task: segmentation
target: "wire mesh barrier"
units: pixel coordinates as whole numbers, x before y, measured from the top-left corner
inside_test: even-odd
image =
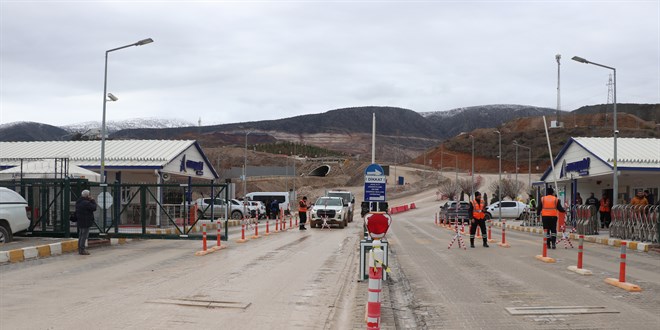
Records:
[[[535,210],[531,210],[528,212],[524,212],[520,217],[522,221],[522,226],[537,227],[542,227],[542,224],[541,217],[537,216],[537,215]]]
[[[599,224],[598,213],[596,207],[591,205],[575,205],[571,207],[570,214],[570,222],[568,219],[567,222],[571,225],[577,230],[578,234],[589,235],[594,235],[598,234]]]
[[[652,205],[615,205],[611,211],[612,221],[610,225],[610,237],[628,240],[657,243],[659,242],[658,234],[658,225],[660,213],[660,205],[650,206]]]

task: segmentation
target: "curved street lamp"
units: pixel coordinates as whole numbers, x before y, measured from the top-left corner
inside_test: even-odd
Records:
[[[106,105],[108,98],[112,101],[116,101],[118,98],[114,97],[111,93],[107,93],[107,82],[108,54],[111,52],[134,46],[140,46],[148,44],[153,42],[153,39],[147,38],[131,44],[123,46],[108,50],[105,53],[105,62],[104,79],[103,102],[102,124],[101,131],[101,162],[100,166],[101,184],[106,183],[105,166],[105,151],[106,129]]]
[[[612,67],[604,65],[589,61],[583,58],[578,56],[574,56],[572,60],[582,63],[586,64],[590,64],[612,70],[613,72],[613,198],[612,202],[613,206],[617,204],[618,198],[618,184],[617,161],[617,138],[619,133],[617,125],[617,112],[616,89],[616,69]]]

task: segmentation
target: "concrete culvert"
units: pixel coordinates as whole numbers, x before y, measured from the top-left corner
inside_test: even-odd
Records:
[[[310,172],[309,172],[308,176],[314,176],[323,177],[327,176],[331,169],[329,165],[323,165],[314,169]]]

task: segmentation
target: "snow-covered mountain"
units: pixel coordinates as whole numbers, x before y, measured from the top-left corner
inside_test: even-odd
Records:
[[[147,118],[137,118],[118,121],[106,121],[106,130],[110,133],[126,129],[147,128],[163,128],[184,127],[195,126],[194,124],[188,121],[177,119]],[[99,130],[101,126],[101,122],[95,121],[91,121],[61,126],[61,128],[71,132],[78,132],[83,133],[89,130]]]
[[[550,111],[554,111],[553,109],[541,107],[524,105],[506,104],[497,104],[493,105],[488,105],[465,107],[448,110],[425,112],[420,112],[420,115],[426,118],[432,117],[443,118],[455,117],[457,115],[464,113],[471,113],[484,111],[491,112],[504,111],[508,113],[516,113],[522,116],[532,116],[543,115]]]

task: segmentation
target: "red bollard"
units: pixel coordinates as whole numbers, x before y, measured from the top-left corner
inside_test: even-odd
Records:
[[[239,243],[243,243],[246,242],[245,237],[245,224],[242,224],[241,233],[241,239],[240,239],[235,242]]]
[[[206,224],[202,224],[203,236],[203,251],[206,251],[207,249],[207,237],[206,228]]]
[[[621,241],[620,260],[620,267],[619,282],[626,282],[625,279],[626,271],[625,273],[626,263],[626,252],[627,242],[623,241],[622,243]]]
[[[250,238],[255,239],[260,238],[259,233],[258,235],[258,231],[259,223],[257,223],[259,222],[255,223],[255,230],[254,235]]]
[[[268,236],[270,234],[269,229],[269,220],[267,220],[266,225],[266,231],[265,235]]]
[[[279,232],[279,223],[278,219],[275,219],[275,232]]]
[[[221,227],[219,222],[218,221],[217,228],[217,242],[216,246],[219,248],[221,248]]]
[[[289,218],[289,227],[292,228],[293,228],[293,220],[291,216]]]
[[[547,248],[548,230],[544,228],[543,239],[542,255],[544,258],[547,257]]]
[[[281,225],[280,227],[282,231],[286,230],[286,220],[282,218],[279,220],[281,221]]]
[[[300,226],[299,225],[299,217],[297,216],[294,218],[296,219],[295,222],[296,227]]]
[[[632,292],[639,292],[643,290],[637,285],[631,283],[625,282],[626,252],[627,242],[623,241],[621,244],[620,267],[620,272],[618,281],[613,278],[606,278],[605,282],[611,285],[619,287],[627,291]]]
[[[435,225],[438,225],[438,215],[439,214],[435,213],[435,222],[434,220]]]
[[[492,242],[492,222],[490,219],[489,222],[487,236],[487,240],[488,242]]]
[[[578,257],[577,265],[577,269],[582,269],[583,267],[583,245],[584,235],[579,235]]]
[[[509,247],[511,246],[507,243],[506,242],[505,236],[506,226],[506,222],[504,219],[502,222],[502,242],[497,244],[501,247]]]

